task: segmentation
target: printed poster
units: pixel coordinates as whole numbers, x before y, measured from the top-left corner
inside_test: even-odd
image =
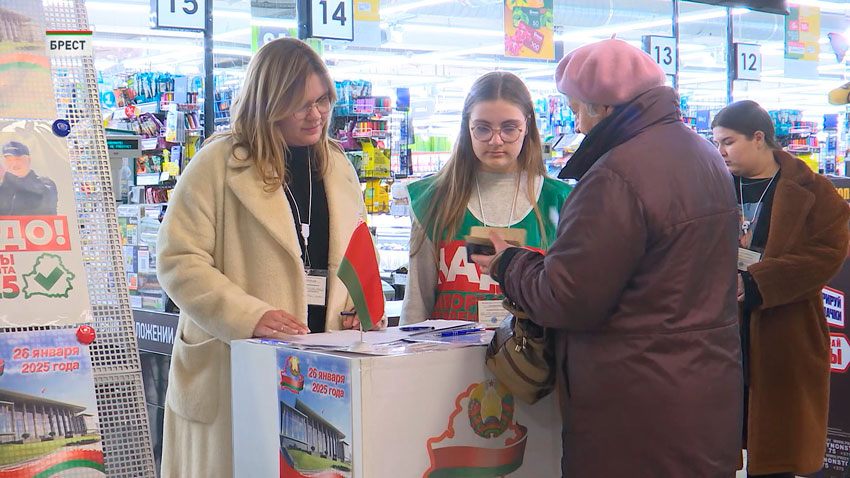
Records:
[[[90,320],[90,305],[77,221],[74,191],[66,140],[53,134],[50,121],[0,121],[0,236],[0,327],[11,327],[76,324]]]
[[[78,341],[75,329],[54,330],[0,334],[0,478],[60,477],[65,478],[101,478],[106,476],[104,467],[93,376],[89,347]]]
[[[0,118],[33,118],[50,119],[56,117],[56,103],[49,58],[46,49],[44,18],[42,1],[28,0],[3,0],[0,4]]]
[[[276,351],[279,376],[278,396],[279,400],[280,478],[350,478],[352,474],[352,442],[353,436],[351,390],[351,370],[350,361],[344,358],[281,348]]]
[[[521,57],[554,60],[554,29],[553,0],[504,0],[505,44],[505,57]]]
[[[816,7],[790,5],[790,14],[785,17],[785,76],[800,78],[817,78],[819,61],[820,45],[820,9]]]

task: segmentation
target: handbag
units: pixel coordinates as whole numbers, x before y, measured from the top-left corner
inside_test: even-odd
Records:
[[[503,305],[510,314],[495,331],[495,334],[487,349],[485,363],[490,370],[503,385],[510,389],[514,396],[531,405],[552,392],[555,384],[555,365],[551,331],[532,322],[527,314],[505,298]]]

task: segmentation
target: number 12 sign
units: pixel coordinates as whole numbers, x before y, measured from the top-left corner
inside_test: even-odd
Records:
[[[321,38],[353,41],[354,37],[353,0],[308,0],[304,2],[299,2],[299,6],[309,5],[309,15],[299,15],[300,18],[306,18],[308,25],[301,25],[307,27],[307,36],[314,38]]]
[[[760,45],[756,44],[735,43],[736,59],[736,65],[734,78],[740,80],[752,80],[759,81],[762,68],[761,62]]]

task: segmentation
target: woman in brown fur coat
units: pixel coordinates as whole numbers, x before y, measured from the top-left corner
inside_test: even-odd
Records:
[[[775,131],[770,115],[755,102],[742,100],[719,111],[712,124],[714,139],[734,179],[741,215],[738,294],[746,384],[744,442],[748,455],[748,476],[790,477],[817,472],[822,467],[825,451],[829,395],[830,351],[828,328],[824,314],[821,290],[841,267],[848,250],[850,209],[827,179],[814,173],[804,162],[780,149],[774,137]]]

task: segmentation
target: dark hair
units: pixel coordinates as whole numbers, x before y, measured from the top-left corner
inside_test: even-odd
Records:
[[[746,100],[733,103],[727,106],[717,113],[712,122],[711,128],[717,127],[721,127],[733,130],[751,139],[757,131],[763,132],[767,146],[772,149],[781,149],[775,137],[775,127],[773,121],[768,112],[757,103],[750,100]]]

